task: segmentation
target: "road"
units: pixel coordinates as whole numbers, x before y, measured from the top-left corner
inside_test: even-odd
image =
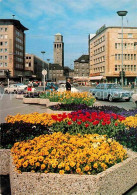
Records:
[[[39,105],[35,105],[23,104],[22,100],[16,99],[15,97],[17,96],[14,94],[5,94],[4,95],[3,90],[1,87],[0,102],[0,123],[5,122],[5,117],[6,119],[7,115],[16,115],[17,113],[24,114],[36,112],[42,113],[47,112],[47,108],[45,106]],[[128,110],[130,109],[134,109],[136,107],[134,103],[132,102],[132,98],[130,102],[120,101],[109,102],[107,101],[102,101],[96,100],[95,105],[99,106],[100,105],[118,106],[120,108],[124,108]],[[77,88],[81,91],[89,91],[90,87],[79,87]]]

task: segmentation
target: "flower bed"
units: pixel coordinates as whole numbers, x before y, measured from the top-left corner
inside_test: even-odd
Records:
[[[70,103],[79,104],[86,104],[87,106],[91,106],[95,102],[95,98],[90,94],[92,93],[84,92],[73,92],[73,93],[66,91],[68,92],[51,92],[40,94],[40,97],[43,98],[48,98],[50,101],[55,102],[59,102],[67,104],[72,104]]]
[[[20,175],[16,170],[11,157],[10,166],[10,176],[11,190],[12,194],[50,194],[48,195],[56,194],[61,195],[66,194],[64,195],[77,194],[100,194],[104,195],[109,194],[123,194],[133,186],[136,184],[137,178],[137,154],[128,150],[128,158],[122,162],[115,165],[102,172],[96,175],[85,175],[71,174],[67,174],[61,175],[57,173],[42,173],[24,172]]]
[[[33,139],[34,140],[30,140],[23,142],[16,142],[11,150],[16,167],[19,171],[24,172],[29,172],[58,173],[62,174],[66,173],[71,174],[96,174],[103,171],[112,166],[126,159],[127,157],[126,150],[117,142],[105,136],[101,136],[97,134],[79,135],[62,134],[61,132],[57,133],[53,133],[52,135],[42,135]]]

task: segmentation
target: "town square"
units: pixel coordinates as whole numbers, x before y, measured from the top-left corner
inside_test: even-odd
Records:
[[[61,0],[33,0],[25,1],[0,0],[0,118],[0,195],[7,195],[74,195],[137,195],[137,189],[137,29],[136,12],[137,2],[132,0],[122,0],[118,2],[102,0],[95,1],[89,0]]]

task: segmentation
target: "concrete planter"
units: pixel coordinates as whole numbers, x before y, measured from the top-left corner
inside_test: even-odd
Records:
[[[24,94],[17,94],[16,97],[16,99],[23,99],[24,98]]]
[[[137,94],[133,94],[132,97],[133,101],[136,105],[137,107]]]
[[[8,175],[10,171],[9,172],[10,162],[10,149],[0,149],[0,175]]]
[[[23,98],[23,103],[28,104],[38,104],[39,102],[39,98]]]
[[[98,194],[105,195],[121,195],[129,189],[136,184],[137,178],[137,153],[128,151],[129,158],[122,162],[110,168],[103,172],[96,175],[85,175],[63,174],[65,175],[56,174],[50,173],[52,174],[36,173],[25,172],[20,174],[15,171],[15,167],[12,161],[12,156],[10,163],[10,174],[11,190],[12,194],[17,194],[24,195],[35,194],[40,195],[44,194],[53,195],[68,195],[72,194],[87,195],[100,195]]]
[[[39,104],[41,105],[45,105],[49,106],[50,102],[49,99],[45,99],[39,98]]]
[[[61,102],[50,102],[48,106],[53,106],[59,104]]]

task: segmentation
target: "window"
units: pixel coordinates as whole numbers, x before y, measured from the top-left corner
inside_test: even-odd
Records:
[[[3,63],[1,61],[0,63],[0,67],[3,67]]]
[[[118,60],[120,60],[120,54],[118,54]]]
[[[5,35],[4,38],[7,39],[8,37],[8,35]]]
[[[31,59],[31,56],[29,56],[29,59]]]
[[[7,30],[9,29],[5,28],[5,32],[7,32]]]
[[[3,42],[0,42],[0,46],[4,45],[3,44]]]
[[[133,65],[131,65],[131,71],[133,71]]]
[[[115,49],[117,49],[117,43],[115,43]]]
[[[136,54],[134,54],[134,60],[136,60]]]
[[[115,60],[117,60],[117,54],[115,54]]]
[[[9,45],[8,44],[8,42],[5,42],[5,46]]]
[[[0,59],[3,59],[3,56],[0,56]]]
[[[136,65],[134,65],[134,71],[136,71]]]
[[[5,63],[5,67],[7,67],[7,63]]]
[[[122,38],[122,34],[120,33],[118,33],[118,38]]]
[[[8,51],[5,47],[5,53]]]
[[[0,28],[0,32],[3,32],[3,28]]]
[[[133,34],[132,33],[128,33],[128,38],[133,38]]]
[[[130,60],[130,54],[128,54],[128,60]]]
[[[5,56],[5,59],[9,58],[7,57],[9,56]]]
[[[117,65],[115,65],[115,71],[117,71]]]
[[[133,54],[131,54],[131,60],[133,60]]]
[[[0,39],[3,39],[3,35],[0,35]]]

